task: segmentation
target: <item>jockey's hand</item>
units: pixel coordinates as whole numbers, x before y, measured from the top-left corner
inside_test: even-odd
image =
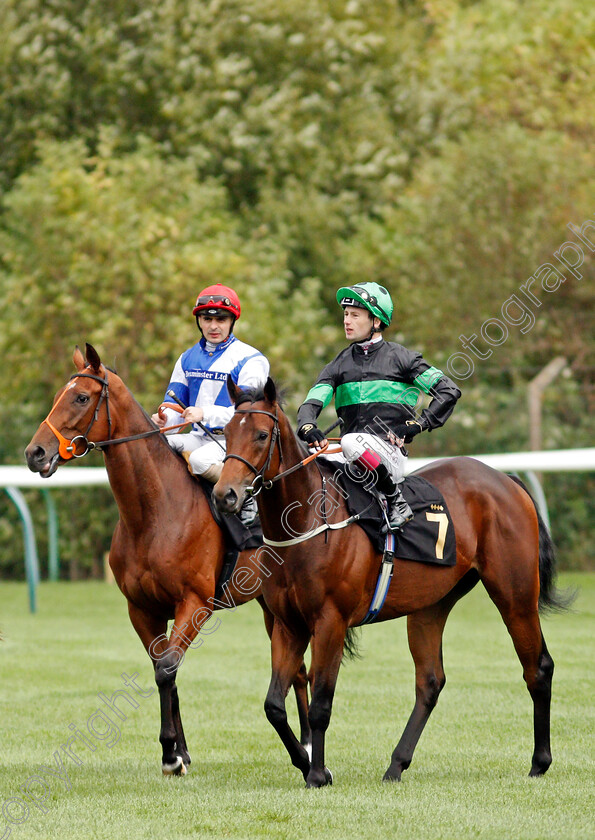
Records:
[[[163,428],[166,424],[166,417],[162,407],[160,407],[157,413],[151,415],[151,418],[156,425],[160,428]]]
[[[414,436],[415,436],[425,430],[420,421],[408,420],[404,423],[398,424],[393,430],[395,436],[400,439],[405,441],[406,443],[410,443]]]
[[[327,441],[320,429],[313,423],[305,423],[298,431],[298,436],[310,446],[314,446],[315,449],[320,449],[327,444]]]
[[[188,406],[182,413],[182,418],[188,421],[193,423],[202,422],[204,417],[204,413],[203,408],[195,406]]]

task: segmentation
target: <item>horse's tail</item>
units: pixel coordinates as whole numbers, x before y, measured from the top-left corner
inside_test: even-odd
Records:
[[[519,477],[513,474],[508,476],[525,491],[533,503],[538,520],[539,536],[539,572],[540,588],[538,605],[541,613],[555,612],[562,612],[568,610],[576,598],[576,589],[567,589],[563,591],[558,590],[555,584],[557,572],[555,549],[549,530],[541,515],[534,499],[526,486]]]
[[[361,655],[359,647],[360,639],[360,632],[361,628],[357,627],[351,627],[347,629],[344,642],[342,661],[360,659]]]

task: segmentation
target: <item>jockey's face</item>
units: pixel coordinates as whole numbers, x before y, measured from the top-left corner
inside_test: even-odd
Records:
[[[198,318],[200,327],[206,340],[214,344],[219,344],[227,339],[231,331],[233,319],[231,315],[207,315],[199,314]]]
[[[346,338],[352,342],[364,341],[365,339],[369,338],[372,327],[374,326],[375,332],[379,327],[380,322],[378,318],[373,318],[369,312],[365,309],[347,305],[344,310],[344,326]]]

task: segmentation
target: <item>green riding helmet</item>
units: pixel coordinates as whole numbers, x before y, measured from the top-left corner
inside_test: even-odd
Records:
[[[390,325],[393,312],[393,303],[390,295],[386,288],[374,282],[366,282],[349,287],[342,287],[338,290],[336,295],[338,303],[343,307],[349,305],[367,309],[372,315],[380,319],[386,326]]]

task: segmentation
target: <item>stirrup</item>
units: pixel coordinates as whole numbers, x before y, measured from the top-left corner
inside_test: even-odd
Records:
[[[413,513],[409,507],[409,513],[404,512],[401,510],[390,511],[388,519],[389,529],[391,532],[395,532],[401,529],[405,524],[413,519]]]

